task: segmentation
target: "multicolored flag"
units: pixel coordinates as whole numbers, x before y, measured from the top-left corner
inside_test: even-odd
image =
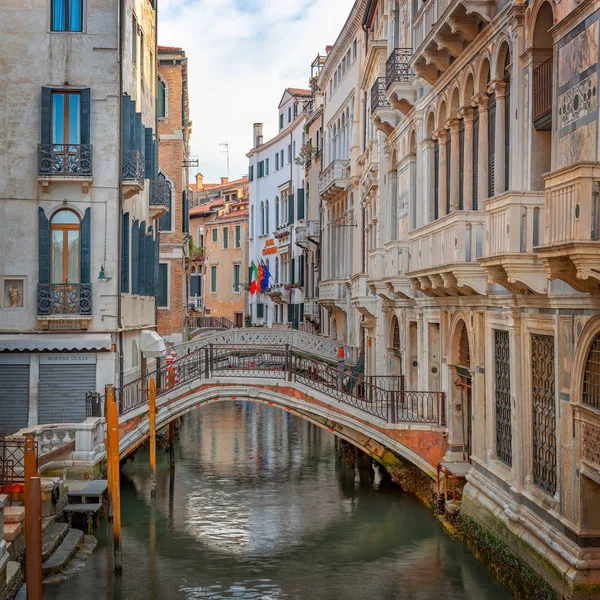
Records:
[[[263,270],[261,282],[261,291],[265,291],[268,288],[270,276],[271,276],[268,267],[265,263],[262,263],[262,268]]]
[[[250,284],[250,294],[253,295],[258,291],[258,283],[259,279],[258,276],[259,274],[258,269],[254,262],[252,260],[251,265],[251,270],[253,279]]]

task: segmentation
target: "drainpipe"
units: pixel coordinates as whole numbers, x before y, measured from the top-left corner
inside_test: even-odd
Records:
[[[118,54],[119,76],[118,89],[118,156],[118,191],[117,246],[118,258],[117,281],[117,318],[119,353],[119,387],[123,388],[124,380],[124,359],[123,336],[122,305],[122,272],[123,268],[122,245],[122,234],[123,220],[122,216],[123,204],[123,192],[122,169],[123,154],[122,141],[122,107],[123,85],[123,59],[125,8],[125,0],[119,0],[119,15],[118,19],[119,27],[119,47]]]

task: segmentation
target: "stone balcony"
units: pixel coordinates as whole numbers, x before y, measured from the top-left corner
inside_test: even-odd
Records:
[[[429,296],[446,296],[485,295],[487,291],[487,274],[477,260],[483,255],[484,236],[486,221],[486,214],[478,211],[455,211],[414,231],[409,234],[410,261],[410,270],[407,274],[414,290],[420,291]]]
[[[411,82],[414,77],[414,73],[410,65],[410,60],[412,57],[412,48],[395,48],[386,61],[386,96],[390,105],[405,115],[413,108],[416,98],[416,92]]]
[[[310,241],[316,244],[320,243],[321,232],[320,223],[318,220],[310,220],[304,224],[296,227],[295,244],[304,248],[308,248]]]
[[[328,308],[332,308],[335,306],[342,307],[342,308],[346,306],[346,300],[348,296],[347,279],[345,277],[319,281],[319,303]]]
[[[346,190],[350,183],[350,160],[333,160],[319,175],[318,190],[322,200],[326,202],[331,200],[336,196]]]
[[[534,247],[539,245],[543,234],[544,192],[513,192],[509,191],[487,200],[485,208],[488,218],[484,256],[479,261],[487,272],[489,283],[499,283],[513,293],[520,294],[532,293],[543,294],[547,293],[547,281],[545,269],[540,259],[533,251]]]
[[[371,286],[371,277],[374,275],[370,273],[359,273],[352,276],[351,281],[351,298],[352,304],[357,311],[366,318],[376,318],[377,312],[377,298]]]
[[[478,34],[481,25],[485,25],[493,19],[496,13],[496,0],[427,0],[422,5],[413,22],[413,41],[415,50],[411,63],[416,75],[423,77],[428,83],[433,84],[450,66],[453,60],[457,58]]]
[[[414,298],[414,291],[410,281],[406,275],[409,268],[409,244],[408,240],[387,242],[384,246],[384,265],[383,282],[386,287],[388,297],[395,299],[405,300]]]
[[[578,291],[590,293],[599,291],[600,277],[600,213],[598,202],[600,179],[600,166],[594,162],[579,162],[545,175],[545,206],[546,210],[545,233],[543,244],[534,249],[546,268],[547,276],[550,280],[561,279]]]
[[[396,124],[396,116],[393,108],[388,100],[386,93],[387,86],[386,77],[377,77],[371,88],[371,118],[375,127],[388,137],[393,131]]]
[[[314,322],[318,322],[320,319],[320,307],[318,299],[305,299],[304,304],[304,316]]]

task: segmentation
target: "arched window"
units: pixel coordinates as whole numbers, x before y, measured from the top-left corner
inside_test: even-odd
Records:
[[[392,350],[395,356],[401,357],[401,349],[400,332],[398,318],[394,316],[393,324],[392,341]]]
[[[269,224],[269,202],[268,199],[265,203],[265,226],[266,228],[265,233],[269,234],[270,229]]]
[[[80,283],[80,221],[78,217],[72,210],[59,210],[52,218],[51,223],[51,283]]]
[[[265,217],[264,202],[261,202],[261,235],[264,235],[265,231]]]
[[[275,227],[278,227],[279,225],[279,198],[280,197],[276,196],[275,201]]]
[[[157,118],[167,118],[167,99],[168,95],[166,83],[160,74],[158,76],[158,87],[157,110]]]
[[[160,195],[165,201],[168,208],[168,212],[162,215],[159,220],[159,231],[172,231],[172,215],[174,207],[173,208],[172,193],[172,186],[163,173],[159,173],[156,182],[156,193]]]
[[[582,403],[595,408],[600,408],[600,334],[598,334],[592,343],[587,357],[584,374],[582,398]]]

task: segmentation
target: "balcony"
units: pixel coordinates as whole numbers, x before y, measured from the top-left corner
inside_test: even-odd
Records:
[[[347,292],[346,279],[333,279],[319,282],[319,303],[327,308],[332,308],[335,306],[342,308],[346,307]]]
[[[145,178],[145,159],[143,153],[139,150],[124,150],[122,154],[122,175],[124,194],[126,198],[130,197],[143,190]]]
[[[598,197],[600,181],[600,166],[595,162],[579,162],[545,175],[545,200],[546,216],[544,245],[538,246],[535,250],[546,268],[548,279],[561,279],[578,291],[586,293],[598,292],[600,282],[600,213],[598,203]]]
[[[389,102],[395,109],[406,115],[413,108],[416,98],[416,92],[411,82],[414,76],[413,70],[410,66],[410,60],[412,56],[412,48],[396,48],[388,58],[386,64],[386,95]]]
[[[410,271],[406,274],[412,283],[413,289],[429,296],[448,296],[483,295],[487,294],[487,274],[477,260],[482,256],[486,218],[485,213],[474,211],[455,211],[409,234],[410,260]]]
[[[320,222],[316,220],[311,220],[302,225],[296,227],[296,233],[295,244],[307,249],[309,241],[319,245],[321,235]]]
[[[411,300],[414,296],[414,292],[411,283],[406,274],[409,269],[409,244],[407,240],[388,242],[384,247],[384,266],[383,281],[387,290],[387,297],[397,300]]]
[[[166,182],[161,182],[154,180],[150,180],[150,213],[152,218],[155,219],[170,211],[171,205],[171,186]]]
[[[411,62],[416,74],[432,85],[448,69],[453,60],[457,58],[471,41],[477,36],[481,26],[490,22],[496,14],[496,0],[427,0],[421,7],[413,22],[414,55]]]
[[[530,293],[543,294],[547,293],[547,282],[546,273],[542,262],[532,249],[539,245],[544,211],[544,192],[506,192],[486,201],[486,214],[488,215],[487,238],[484,256],[479,261],[487,272],[489,283],[499,283],[511,292],[517,294],[525,294]]]
[[[353,307],[363,316],[367,319],[375,319],[377,314],[377,297],[371,289],[371,275],[368,273],[359,273],[352,276],[351,281],[351,298]]]
[[[318,299],[306,299],[304,302],[304,316],[310,320],[314,322],[319,322],[320,318],[320,307]]]
[[[83,192],[87,192],[90,184],[93,180],[92,161],[92,144],[38,144],[38,181],[43,185],[43,191],[47,192],[50,183],[58,181],[62,182],[71,181],[81,183]]]
[[[552,56],[534,69],[532,78],[533,86],[533,105],[532,116],[535,129],[539,131],[550,131],[552,124],[552,81],[553,65]]]
[[[371,89],[371,117],[376,128],[388,136],[392,133],[395,127],[396,120],[395,115],[390,103],[387,98],[386,93],[387,84],[385,77],[377,77]]]
[[[41,317],[63,316],[67,315],[76,316],[91,316],[92,312],[92,285],[88,283],[84,284],[68,283],[69,284],[38,284],[37,303],[37,314]]]
[[[330,201],[336,196],[346,190],[350,183],[350,160],[334,160],[328,166],[319,176],[318,188],[319,194],[324,202]]]

